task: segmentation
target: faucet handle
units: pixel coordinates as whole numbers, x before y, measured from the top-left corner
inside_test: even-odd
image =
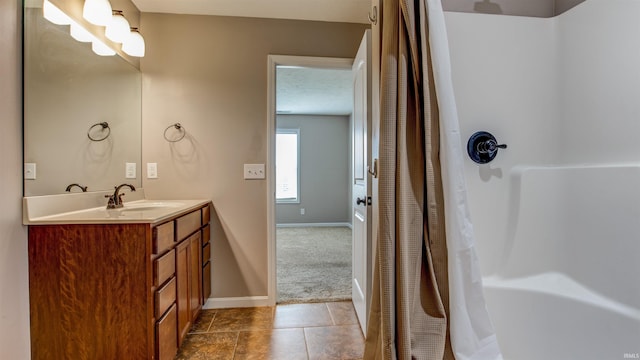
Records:
[[[115,200],[113,196],[114,195],[104,195],[105,198],[108,198],[107,209],[114,209],[115,207]]]

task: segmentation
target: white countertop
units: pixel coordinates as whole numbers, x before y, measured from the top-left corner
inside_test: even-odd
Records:
[[[181,213],[188,212],[203,206],[210,202],[210,200],[199,199],[185,200],[162,200],[138,199],[144,196],[144,192],[140,190],[130,194],[138,194],[130,197],[139,198],[132,201],[125,201],[123,207],[118,209],[106,209],[106,200],[103,196],[109,192],[99,192],[87,194],[68,194],[37,197],[23,197],[23,224],[28,225],[79,224],[145,223],[159,223],[169,219]],[[96,202],[105,204],[98,207],[94,206]]]

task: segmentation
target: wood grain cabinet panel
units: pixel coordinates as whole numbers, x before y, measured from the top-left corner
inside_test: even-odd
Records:
[[[31,359],[139,359],[168,360],[175,357],[179,345],[191,326],[210,290],[210,275],[203,275],[201,271],[211,272],[202,259],[203,213],[202,208],[178,215],[160,224],[139,223],[108,224],[30,225],[28,246],[31,337]]]
[[[190,242],[185,240],[178,245],[176,249],[176,265],[177,273],[176,277],[177,285],[177,298],[176,296],[177,311],[178,339],[178,343],[181,344],[185,337],[191,324],[190,301],[189,266],[190,246]]]
[[[203,235],[202,236],[202,242],[203,246],[207,245],[209,243],[211,234],[211,228],[210,224],[204,224],[202,230]]]
[[[209,205],[202,208],[202,225],[208,224],[210,221],[211,210],[211,206]]]
[[[177,317],[176,306],[174,303],[168,312],[156,324],[156,343],[158,344],[157,349],[157,360],[173,360],[177,352],[178,347],[177,340]]]
[[[189,260],[190,268],[190,276],[189,280],[190,284],[190,303],[191,319],[194,323],[198,314],[202,307],[202,255],[201,232],[197,232],[189,238],[190,243],[190,256]]]
[[[201,220],[201,210],[197,210],[183,216],[182,216],[176,220],[176,241],[180,242],[194,232],[200,229],[202,225]]]
[[[161,257],[153,261],[154,275],[154,285],[157,287],[163,284],[170,278],[174,275],[176,270],[175,255],[175,249],[170,251]]]
[[[174,223],[175,222],[171,221],[164,224],[157,226],[153,228],[153,254],[160,254],[174,245]]]
[[[203,266],[203,274],[202,272],[203,280],[203,305],[205,304],[207,299],[210,297],[211,293],[211,265],[210,261],[207,261]]]
[[[162,316],[170,306],[174,304],[176,300],[176,282],[174,277],[166,283],[163,287],[156,291],[155,296],[155,317],[158,318],[162,317]]]

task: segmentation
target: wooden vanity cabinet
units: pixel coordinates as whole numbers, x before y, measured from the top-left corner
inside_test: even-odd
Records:
[[[29,278],[31,321],[31,359],[149,359],[166,360],[173,359],[181,342],[196,318],[205,300],[203,254],[203,243],[209,243],[208,218],[204,221],[210,205],[180,214],[160,224],[95,224],[29,225]]]

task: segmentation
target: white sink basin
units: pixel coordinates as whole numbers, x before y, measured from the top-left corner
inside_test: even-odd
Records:
[[[148,201],[145,200],[141,201],[128,203],[124,203],[122,208],[113,210],[128,212],[126,211],[153,211],[167,209],[172,209],[184,206],[185,204],[181,202],[155,201]]]

